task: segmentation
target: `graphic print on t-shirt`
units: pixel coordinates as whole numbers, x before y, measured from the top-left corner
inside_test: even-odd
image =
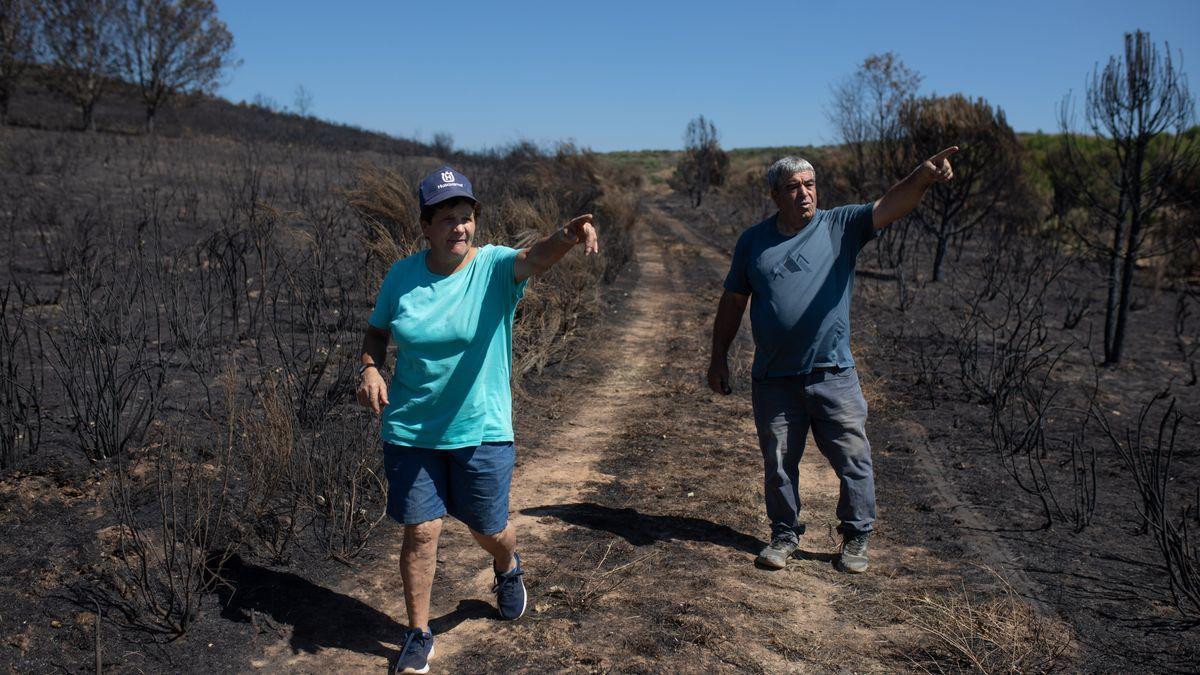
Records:
[[[807,259],[798,251],[796,251],[785,257],[782,263],[775,268],[772,273],[774,278],[779,278],[784,276],[789,273],[802,272],[811,272],[811,265]]]

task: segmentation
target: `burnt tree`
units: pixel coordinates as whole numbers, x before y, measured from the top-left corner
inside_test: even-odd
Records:
[[[23,75],[34,60],[38,26],[37,17],[32,0],[0,0],[0,126],[8,123],[9,102]]]
[[[49,63],[56,71],[50,81],[52,87],[70,99],[80,109],[82,129],[95,130],[94,109],[117,72],[119,53],[115,19],[119,6],[116,0],[43,0],[40,4],[42,16],[43,38]]]
[[[939,281],[943,275],[943,266],[950,241],[965,234],[996,213],[998,209],[1018,194],[1020,169],[1020,146],[1001,109],[981,98],[973,100],[957,94],[946,97],[934,96],[910,100],[902,109],[900,117],[905,135],[905,154],[910,165],[927,156],[930,148],[944,146],[947,139],[954,139],[963,149],[955,157],[955,181],[935,184],[912,216],[934,240],[935,250],[932,268],[932,281]]]
[[[688,123],[684,137],[684,154],[676,168],[676,182],[693,200],[696,207],[700,206],[704,194],[710,189],[723,184],[728,170],[729,161],[727,155],[720,147],[717,130],[713,122],[701,115]]]
[[[893,52],[869,55],[855,72],[832,88],[833,103],[825,113],[851,156],[848,182],[859,201],[874,200],[892,185],[900,168],[896,160],[896,151],[903,136],[900,114],[903,107],[916,96],[922,76],[910,68]]]
[[[1082,241],[1106,261],[1107,288],[1104,339],[1104,363],[1110,365],[1120,362],[1131,303],[1132,283],[1138,261],[1146,256],[1144,244],[1161,222],[1161,211],[1172,199],[1171,184],[1196,171],[1198,156],[1196,135],[1184,133],[1195,119],[1194,104],[1183,72],[1176,67],[1167,44],[1161,52],[1144,31],[1125,34],[1124,56],[1113,56],[1102,70],[1098,65],[1087,84],[1081,130],[1077,129],[1070,95],[1060,107],[1060,127],[1063,132],[1059,161],[1050,166],[1056,189],[1064,191],[1074,204],[1087,211],[1090,227],[1073,228]]]
[[[147,131],[153,133],[156,114],[174,95],[184,94],[213,93],[220,81],[221,75],[236,62],[232,55],[233,36],[218,16],[213,0],[126,0],[117,14],[117,25],[121,44],[120,66],[123,77],[137,86],[146,115]]]

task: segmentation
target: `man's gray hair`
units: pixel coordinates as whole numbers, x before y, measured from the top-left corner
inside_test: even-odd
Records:
[[[802,158],[787,156],[778,160],[771,165],[767,173],[767,181],[769,189],[773,192],[781,188],[783,183],[794,174],[800,172],[811,172],[815,176],[815,171],[811,163]]]

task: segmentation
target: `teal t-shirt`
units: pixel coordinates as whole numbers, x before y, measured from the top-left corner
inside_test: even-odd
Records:
[[[432,273],[426,265],[426,250],[397,261],[386,275],[368,322],[375,328],[389,330],[397,348],[397,358],[382,421],[382,440],[392,444],[437,449],[452,449],[513,440],[510,380],[513,316],[528,281],[514,282],[514,263],[519,250],[501,246],[481,246],[467,267],[446,277]]]

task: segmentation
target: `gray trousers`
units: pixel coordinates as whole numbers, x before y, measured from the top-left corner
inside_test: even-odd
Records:
[[[796,539],[801,504],[798,482],[799,466],[810,427],[817,447],[830,463],[840,482],[839,497],[836,514],[845,533],[870,532],[876,517],[873,471],[869,444],[865,431],[867,407],[855,368],[815,370],[805,375],[754,380],[752,387],[753,410],[760,446],[764,460],[764,495],[773,535]]]

